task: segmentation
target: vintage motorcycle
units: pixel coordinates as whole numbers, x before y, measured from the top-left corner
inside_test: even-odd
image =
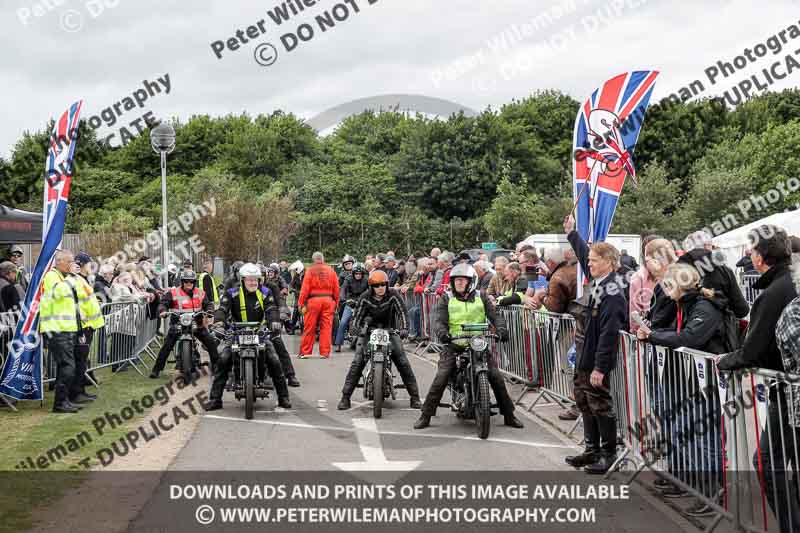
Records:
[[[488,358],[492,356],[490,349],[490,339],[498,339],[497,335],[489,333],[489,324],[463,324],[462,329],[466,334],[452,337],[451,342],[456,343],[460,340],[468,340],[467,348],[456,356],[456,371],[449,381],[448,388],[452,402],[449,406],[459,418],[468,419],[475,419],[478,437],[482,439],[488,438],[490,430],[490,418],[492,414],[491,408]]]
[[[200,354],[195,343],[194,332],[198,327],[198,320],[203,317],[214,317],[209,313],[202,311],[180,310],[176,311],[170,311],[163,314],[164,318],[174,314],[178,319],[178,325],[180,329],[180,335],[176,344],[176,359],[177,367],[180,371],[185,383],[191,382],[194,375],[198,373],[201,365],[209,363],[201,363]]]
[[[362,337],[366,342],[363,351],[363,356],[367,359],[363,374],[363,382],[357,385],[364,388],[364,399],[373,401],[373,418],[381,418],[384,400],[389,398],[396,399],[395,389],[404,387],[403,383],[395,385],[395,376],[391,358],[391,334],[397,334],[397,330],[376,328],[372,329],[367,327]]]
[[[232,392],[237,400],[245,399],[245,418],[249,420],[253,418],[256,399],[269,398],[269,391],[273,389],[266,375],[264,387],[259,387],[258,378],[258,361],[265,348],[265,343],[269,342],[267,333],[261,330],[259,322],[234,322],[226,334],[225,340],[230,346],[232,361],[232,366],[229,380],[226,386],[226,390]]]

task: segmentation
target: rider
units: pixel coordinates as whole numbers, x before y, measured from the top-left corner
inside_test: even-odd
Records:
[[[351,277],[355,262],[355,259],[349,255],[345,255],[343,258],[341,263],[342,269],[338,275],[338,279],[340,287]]]
[[[192,311],[196,312],[201,311],[213,312],[214,304],[202,289],[196,288],[197,276],[192,270],[183,270],[180,274],[180,287],[172,287],[162,295],[159,307],[159,315],[163,317],[168,310]],[[172,315],[170,322],[170,327],[150,376],[152,378],[157,378],[164,367],[168,357],[180,335],[180,330],[177,326],[179,317]],[[216,365],[218,359],[217,344],[209,332],[207,328],[203,327],[201,317],[196,317],[197,328],[194,329],[194,336],[202,343],[209,355],[212,365]]]
[[[273,292],[268,288],[259,284],[261,273],[260,269],[256,264],[248,263],[243,265],[239,271],[240,287],[226,291],[215,314],[215,335],[223,338],[225,324],[231,322],[257,322],[269,327],[273,333],[280,330],[280,325],[277,304]],[[274,384],[279,406],[285,408],[291,407],[286,379],[283,373],[279,359],[271,343],[266,341],[263,352],[259,351],[259,382],[263,382],[265,364]],[[222,395],[232,364],[230,344],[226,344],[215,372],[207,411],[222,409]]]
[[[366,270],[362,264],[356,263],[352,270],[352,276],[343,284],[340,294],[340,305],[343,309],[334,343],[336,352],[340,352],[342,343],[344,342],[345,335],[353,314],[356,300],[369,288],[366,274]]]
[[[408,335],[408,321],[405,307],[397,292],[388,288],[388,278],[385,272],[376,270],[368,277],[369,291],[365,292],[358,300],[351,330],[359,331],[364,326],[371,328],[390,328],[399,330],[399,334],[392,333],[390,342],[391,350],[390,356],[396,365],[410,397],[410,407],[416,409],[421,407],[417,382],[410,364],[406,356],[400,339]],[[365,365],[364,351],[368,333],[365,331],[362,342],[360,342],[343,385],[341,400],[338,405],[338,409],[343,410],[351,408],[350,399]],[[365,322],[369,317],[370,323]]]
[[[472,266],[462,263],[452,268],[449,280],[451,292],[443,294],[440,298],[434,314],[436,318],[434,327],[440,341],[445,347],[441,352],[436,375],[423,405],[421,415],[414,425],[414,429],[422,429],[429,426],[431,417],[434,415],[451,376],[456,369],[456,356],[466,348],[466,340],[451,342],[452,337],[465,335],[460,326],[466,324],[476,324],[488,322],[495,327],[501,342],[507,341],[509,336],[504,319],[496,315],[494,307],[486,295],[476,289],[477,283],[477,274]],[[489,381],[501,412],[504,416],[505,425],[521,429],[523,425],[514,414],[514,404],[510,398],[494,359],[491,355],[488,359],[489,371]]]

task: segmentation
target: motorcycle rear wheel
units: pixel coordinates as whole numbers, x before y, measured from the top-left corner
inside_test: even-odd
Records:
[[[192,382],[193,376],[194,362],[193,347],[191,342],[183,342],[180,346],[181,368],[181,372],[185,383],[187,384]]]

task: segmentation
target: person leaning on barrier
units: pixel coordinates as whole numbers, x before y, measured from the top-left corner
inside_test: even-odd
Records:
[[[23,289],[23,292],[27,290],[30,279],[30,277],[24,265],[24,253],[22,247],[18,245],[12,245],[9,250],[9,256],[8,260],[17,266],[17,277],[16,282],[20,284]]]
[[[570,303],[575,300],[577,293],[577,264],[571,264],[566,260],[562,248],[554,247],[546,250],[544,255],[545,263],[550,273],[548,277],[548,285],[546,289],[540,289],[536,291],[531,306],[536,309],[543,306],[549,311],[555,313],[565,313]]]
[[[672,348],[685,347],[713,354],[719,354],[729,351],[723,317],[728,302],[716,298],[716,291],[700,288],[700,275],[691,265],[678,263],[669,265],[662,281],[667,296],[677,303],[676,320],[670,327],[651,330],[645,323],[637,331],[637,337],[641,340],[649,340],[652,344]],[[667,376],[662,378],[672,382],[681,390],[688,390],[691,395],[691,407],[681,409],[663,421],[673,423],[673,438],[680,433],[679,427],[694,428],[704,420],[707,429],[702,436],[695,433],[689,435],[689,445],[680,445],[685,451],[686,464],[678,465],[677,454],[671,458],[671,472],[675,475],[680,475],[679,469],[690,476],[698,490],[703,490],[708,494],[716,494],[722,482],[721,476],[723,465],[721,446],[719,398],[716,387],[709,387],[701,392],[691,385],[695,382],[692,374],[679,378],[680,366],[670,366]],[[691,516],[710,516],[715,512],[699,498],[685,513]],[[679,488],[662,484],[659,488],[674,496],[686,495]],[[668,375],[674,372],[676,376]]]
[[[783,311],[778,321],[776,329],[776,343],[781,354],[784,368],[787,373],[795,376],[800,375],[800,296],[790,302]],[[784,451],[787,463],[791,462],[796,474],[800,468],[798,457],[800,442],[800,385],[795,381],[785,389],[785,398],[788,409],[787,416],[787,425],[784,431]],[[800,510],[797,505],[788,504],[792,507],[788,510],[784,504],[778,513],[782,531],[789,531],[788,527],[793,525],[793,530],[800,528]],[[800,261],[795,261],[792,271],[792,276],[796,291],[800,294]],[[796,483],[789,483],[789,494],[787,502],[799,502]],[[788,514],[791,514],[791,524],[789,524]]]
[[[162,296],[159,308],[159,315],[164,317],[168,311],[192,311],[197,312],[201,311],[214,312],[213,304],[203,290],[196,287],[197,278],[194,272],[190,270],[183,270],[180,275],[181,288],[173,287]],[[165,365],[168,357],[180,335],[180,329],[178,325],[179,318],[174,315],[170,317],[170,327],[153,368],[150,377],[154,379],[158,377]],[[203,324],[202,319],[198,318],[193,334],[203,345],[208,353],[213,367],[216,366],[218,358],[217,343]]]
[[[401,339],[408,335],[408,320],[405,307],[398,293],[389,287],[389,278],[385,272],[375,271],[368,278],[369,289],[358,297],[352,322],[351,329],[354,335],[362,336],[344,382],[341,399],[337,408],[342,411],[351,407],[350,398],[355,389],[366,363],[364,356],[367,340],[367,336],[372,328],[392,328],[400,331],[390,335],[390,358],[395,364],[410,397],[410,408],[420,409],[419,389],[413,370],[402,346]]]
[[[521,266],[516,262],[511,262],[504,269],[505,282],[502,287],[503,291],[496,299],[497,305],[503,307],[511,305],[523,305],[525,298],[525,293],[527,289],[527,282],[522,273]]]
[[[723,258],[716,256],[712,248],[712,236],[702,230],[691,234],[684,240],[684,247],[687,251],[684,255],[678,258],[678,262],[691,265],[698,270],[701,278],[701,287],[711,289],[720,293],[717,298],[725,303],[737,318],[745,318],[750,310],[749,305],[745,299],[734,273],[725,263]]]
[[[18,267],[13,263],[9,261],[0,262],[0,312],[14,311],[20,308],[25,298],[25,291],[21,285],[17,282],[17,273]]]
[[[69,390],[75,378],[75,348],[80,330],[78,319],[78,300],[75,288],[75,280],[69,275],[75,260],[72,252],[65,250],[56,251],[53,268],[44,276],[39,311],[39,325],[41,334],[47,338],[47,347],[51,358],[55,363],[56,369],[53,413],[75,413],[82,407],[69,401]]]
[[[490,284],[494,276],[494,275],[491,269],[491,264],[485,260],[478,260],[473,266],[478,277],[478,290],[483,292],[487,291]]]
[[[505,270],[510,260],[504,256],[499,256],[495,259],[494,266],[495,274],[490,282],[486,292],[490,297],[495,298],[504,294],[507,288],[505,278]]]
[[[225,325],[232,322],[257,322],[274,334],[280,332],[281,327],[278,303],[272,290],[259,283],[261,272],[258,266],[251,263],[243,264],[239,272],[241,283],[239,288],[231,288],[225,293],[215,314],[215,324],[214,329],[216,337],[225,338]],[[272,379],[278,398],[278,405],[283,408],[290,408],[289,393],[286,379],[280,361],[271,342],[266,342],[263,351],[259,350],[258,371],[259,384],[265,380],[265,369]],[[233,363],[230,345],[226,343],[219,361],[215,368],[214,378],[206,410],[210,411],[222,409],[222,394]]]
[[[616,459],[616,421],[610,390],[610,374],[615,367],[619,342],[619,331],[627,326],[627,304],[614,274],[618,259],[618,251],[608,243],[596,243],[589,247],[575,229],[575,219],[569,214],[565,219],[564,226],[567,238],[579,261],[583,272],[587,274],[591,284],[585,288],[589,295],[586,309],[584,313],[585,329],[582,350],[577,355],[574,383],[575,401],[583,417],[585,445],[585,450],[581,455],[565,457],[566,463],[574,467],[585,467],[586,472],[592,474],[605,474]]]
[[[790,270],[791,252],[789,237],[783,229],[770,225],[763,225],[750,231],[747,237],[752,244],[751,257],[754,267],[762,275],[753,285],[754,289],[761,291],[753,304],[750,314],[750,323],[742,347],[730,354],[721,357],[717,362],[717,368],[721,371],[730,371],[754,367],[786,372],[783,357],[777,345],[776,330],[779,319],[784,310],[798,295]],[[757,451],[752,461],[758,471],[763,472],[763,487],[770,505],[778,516],[782,532],[797,531],[800,517],[792,517],[794,528],[789,524],[790,517],[786,506],[795,514],[798,507],[796,498],[790,501],[786,489],[787,485],[795,485],[786,478],[785,464],[794,458],[784,454],[790,444],[785,431],[787,420],[787,405],[784,385],[769,387],[768,418],[766,428],[761,434],[759,446],[760,458]]]
[[[495,327],[501,342],[508,342],[509,334],[504,319],[496,314],[495,308],[486,295],[477,290],[477,275],[471,265],[461,264],[453,268],[450,277],[450,292],[440,297],[434,313],[435,319],[434,331],[444,348],[440,353],[437,371],[422,407],[422,412],[413,429],[422,429],[429,426],[431,417],[435,415],[451,375],[456,371],[456,355],[466,349],[465,344],[450,342],[452,337],[464,334],[461,325],[488,323]],[[495,358],[490,356],[488,360],[489,372],[489,381],[499,408],[504,417],[504,425],[522,429],[523,425],[514,414],[514,404],[508,394],[503,377],[497,368]]]

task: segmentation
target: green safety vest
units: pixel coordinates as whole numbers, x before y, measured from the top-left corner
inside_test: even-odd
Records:
[[[61,333],[78,331],[78,325],[76,319],[76,302],[73,295],[74,281],[69,277],[65,277],[58,269],[53,269],[45,275],[43,282],[43,290],[39,307],[39,326],[41,332]]]
[[[476,335],[476,332],[465,332],[460,328],[464,324],[481,324],[486,322],[486,315],[484,305],[479,293],[476,293],[474,300],[472,302],[459,300],[454,296],[450,297],[448,303],[448,318],[449,332],[451,336],[472,335]],[[466,345],[466,340],[455,341],[455,344]]]
[[[240,311],[241,318],[242,322],[249,322],[247,315],[246,306],[246,301],[244,291],[242,286],[240,285],[239,289]],[[256,289],[256,293],[258,301],[263,311],[264,316],[262,322],[266,320],[266,311],[263,304],[263,297],[261,292],[260,287]]]
[[[218,306],[219,302],[219,291],[214,286],[213,275],[212,277],[212,300],[215,306]],[[200,289],[204,290],[204,281],[206,276],[210,276],[209,273],[204,272],[200,274],[198,282]]]
[[[77,275],[72,278],[77,290],[79,308],[81,316],[82,326],[87,328],[98,329],[104,326],[104,319],[102,315],[100,305],[98,300],[95,296],[92,288],[82,276]]]

